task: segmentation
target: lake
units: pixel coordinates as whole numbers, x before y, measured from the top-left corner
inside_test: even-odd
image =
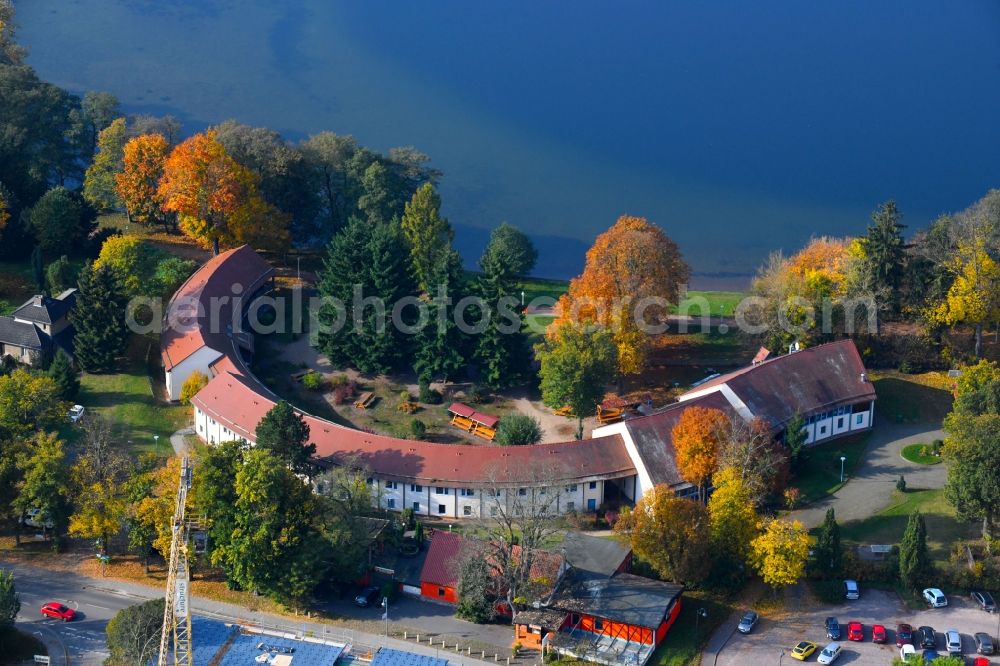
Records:
[[[174,113],[191,132],[228,118],[277,129],[294,140],[325,129],[352,135],[376,149],[415,144],[444,172],[441,188],[446,213],[458,230],[458,243],[467,257],[475,257],[491,227],[506,219],[536,236],[543,252],[537,274],[562,278],[579,270],[587,245],[622,213],[647,216],[677,241],[696,272],[744,282],[771,249],[795,250],[813,235],[862,234],[872,209],[887,198],[896,198],[912,231],[940,214],[963,208],[1000,183],[1000,3],[985,0],[945,3],[926,0],[771,2],[557,2],[516,0],[492,3],[445,0],[435,2],[218,0],[24,0],[17,2],[20,41],[30,49],[28,60],[44,77],[77,93],[93,89],[115,92],[128,112]]]

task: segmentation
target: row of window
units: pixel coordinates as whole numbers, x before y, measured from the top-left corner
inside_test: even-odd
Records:
[[[462,497],[472,497],[476,496],[476,490],[468,488],[457,489]],[[446,487],[434,487],[435,494],[446,496],[450,495],[451,488]],[[399,482],[395,481],[386,481],[383,487],[387,490],[399,490]],[[409,491],[412,493],[421,493],[425,490],[421,484],[409,484]],[[565,493],[574,493],[578,491],[578,484],[572,484],[565,487]],[[498,496],[499,491],[491,488],[486,491],[488,496],[493,497]],[[527,496],[528,488],[519,488],[517,492],[518,496]],[[588,483],[588,487],[591,491],[597,489],[597,481],[592,481]],[[374,485],[374,478],[370,477],[366,480],[368,486]],[[539,488],[538,492],[543,495],[547,492],[545,488]]]
[[[808,418],[807,423],[813,423],[834,417],[835,416],[840,416],[846,414],[850,414],[852,411],[852,405],[843,406],[836,409],[813,415]]]
[[[397,503],[395,498],[388,498],[386,501],[386,508],[392,510],[397,509]],[[462,510],[463,516],[473,516],[473,505],[463,505]],[[587,499],[587,511],[596,511],[597,507],[596,499]],[[437,515],[447,515],[447,506],[444,504],[437,504],[436,511]],[[421,502],[415,500],[411,505],[412,510],[417,513],[422,513]],[[565,508],[567,512],[572,512],[576,510],[575,501],[566,501]],[[498,513],[497,506],[490,506],[490,515],[495,517]]]

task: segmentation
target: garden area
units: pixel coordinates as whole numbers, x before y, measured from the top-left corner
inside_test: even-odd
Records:
[[[867,447],[871,432],[844,437],[828,443],[805,449],[803,458],[793,476],[789,486],[798,488],[800,495],[798,500],[800,504],[805,504],[818,500],[839,490],[850,478],[855,468],[859,463]],[[843,462],[843,480],[841,476],[842,463],[841,457],[846,458]]]
[[[941,452],[943,444],[940,440],[935,440],[932,444],[920,443],[905,446],[901,451],[901,456],[906,460],[915,464],[928,465],[933,465],[940,464],[943,460]]]

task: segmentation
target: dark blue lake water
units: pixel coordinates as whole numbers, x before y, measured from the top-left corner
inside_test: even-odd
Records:
[[[127,111],[176,114],[192,131],[227,118],[273,127],[295,139],[328,128],[380,149],[412,143],[429,154],[445,174],[441,193],[463,249],[473,254],[488,229],[505,219],[540,237],[544,252],[538,274],[558,276],[576,271],[591,239],[624,212],[647,216],[674,237],[697,272],[750,273],[772,248],[795,249],[812,235],[861,233],[878,202],[896,197],[912,229],[966,205],[1000,183],[1000,6],[995,0],[941,1],[636,2],[544,1],[467,2],[207,0],[22,0],[17,3],[21,39],[30,49],[29,61],[45,77],[73,90],[104,89],[119,95]]]

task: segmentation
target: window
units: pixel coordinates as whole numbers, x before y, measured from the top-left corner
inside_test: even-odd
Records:
[[[475,490],[466,488],[467,489],[461,489],[461,495],[464,497],[471,497],[475,496]]]
[[[422,486],[417,484],[410,484],[410,491],[413,492],[422,492]]]
[[[589,483],[589,489],[593,490],[597,488],[597,483],[596,481],[592,481],[590,482]]]
[[[566,486],[566,492],[569,493],[573,493],[577,492],[577,484],[571,484],[573,485]]]
[[[374,479],[370,477],[366,479],[366,484],[370,486],[373,485],[374,481]]]
[[[199,424],[198,430],[200,431],[198,432],[203,432],[203,425]]]
[[[857,414],[856,419],[856,424],[860,425],[861,424],[862,424],[864,419],[864,415],[862,414]]]
[[[471,516],[472,514],[472,507],[469,505],[465,505],[463,508],[463,515],[466,516]]]
[[[445,595],[445,589],[442,587],[438,587],[438,592],[437,592],[439,597],[444,597]]]
[[[398,482],[394,481],[387,481],[384,487],[388,490],[397,490],[398,488]]]
[[[445,487],[435,487],[435,492],[440,495],[448,495],[449,493],[449,489]]]
[[[414,512],[419,512],[420,510],[420,502],[417,501],[412,503],[412,508]]]
[[[566,503],[566,507],[567,511],[575,511],[575,502],[573,501],[569,501]]]
[[[437,513],[440,514],[445,514],[446,512],[446,505],[442,504],[438,504],[437,509]]]
[[[603,629],[603,620],[599,618],[595,618],[594,621],[594,627],[595,631],[602,631]]]
[[[540,495],[544,495],[546,494],[546,490],[545,488],[541,488],[538,490],[538,494]]]
[[[498,514],[498,508],[494,506],[490,508],[490,515],[495,518]]]
[[[396,502],[395,498],[389,498],[387,501],[387,508],[390,509],[395,509],[396,507]]]
[[[526,496],[527,494],[527,489],[525,488],[519,488],[518,491],[518,495],[521,496]]]

